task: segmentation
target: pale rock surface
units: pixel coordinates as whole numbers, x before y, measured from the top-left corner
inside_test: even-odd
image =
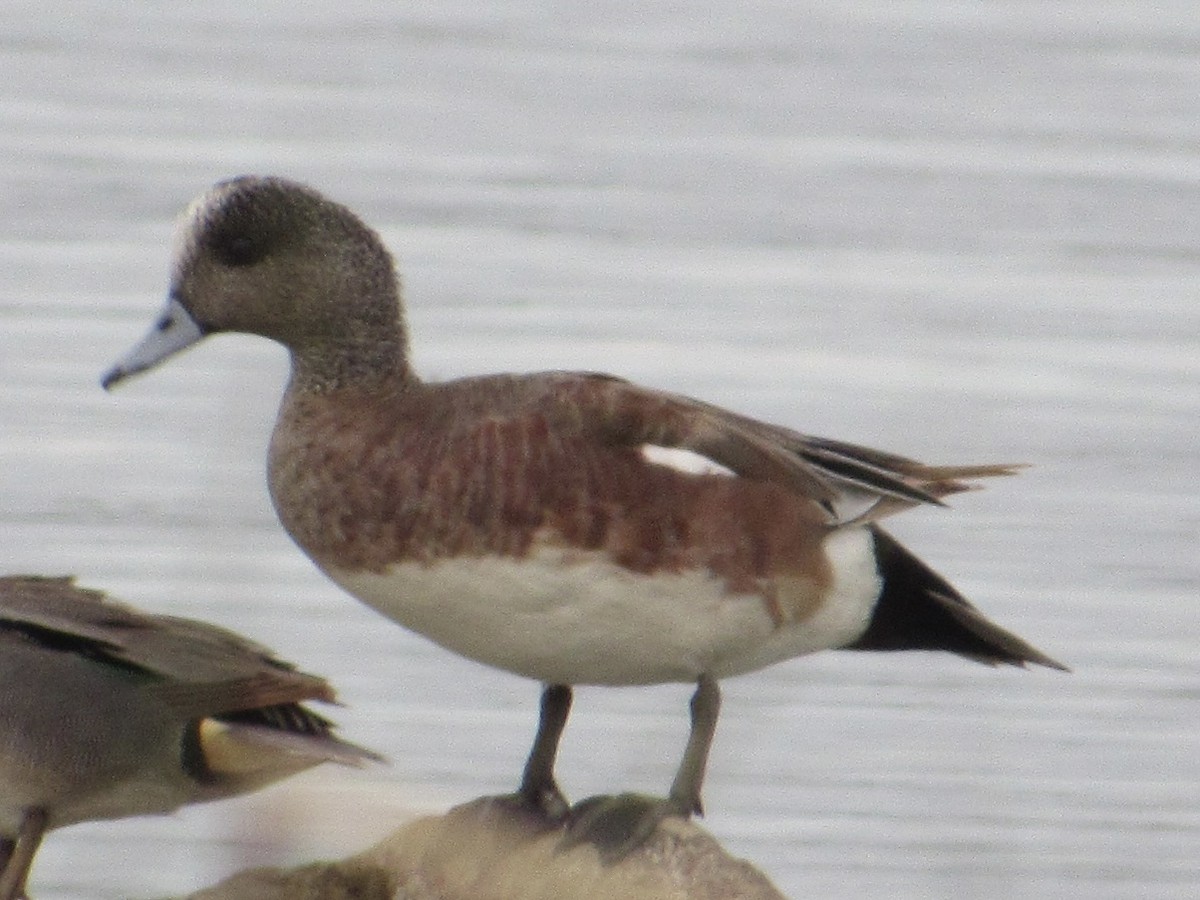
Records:
[[[747,862],[729,856],[709,834],[693,823],[667,819],[646,845],[616,865],[604,865],[593,848],[586,846],[560,850],[561,829],[551,829],[507,806],[484,799],[458,806],[444,815],[417,819],[365,852],[337,862],[313,864],[290,870],[266,869],[249,870],[191,896],[188,900],[577,900],[784,900],[767,878]]]

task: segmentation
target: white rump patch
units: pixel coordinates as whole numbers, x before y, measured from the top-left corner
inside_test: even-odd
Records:
[[[649,463],[666,467],[686,474],[701,475],[717,475],[734,476],[734,472],[728,468],[701,454],[687,449],[666,447],[650,444],[643,444],[639,449],[644,459]]]

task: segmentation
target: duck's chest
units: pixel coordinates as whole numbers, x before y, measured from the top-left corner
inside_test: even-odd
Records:
[[[591,518],[600,499],[593,494],[605,449],[550,433],[543,418],[533,413],[513,417],[472,415],[448,426],[443,416],[409,414],[366,407],[356,417],[339,408],[312,409],[310,404],[286,406],[273,434],[269,454],[269,489],[281,522],[301,547],[323,567],[380,571],[392,564],[477,554],[522,555],[528,550],[537,532],[549,522],[576,529]]]
[[[421,525],[433,512],[428,461],[432,450],[422,444],[415,430],[384,429],[370,414],[356,417],[336,408],[317,412],[306,407],[286,404],[271,439],[268,456],[268,481],[271,498],[281,523],[296,542],[321,565],[376,569],[413,553]]]

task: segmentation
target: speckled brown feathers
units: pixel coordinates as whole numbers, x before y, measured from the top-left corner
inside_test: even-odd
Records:
[[[709,569],[736,592],[763,592],[775,575],[803,572],[817,584],[826,577],[819,542],[830,527],[820,509],[778,484],[714,475],[699,478],[646,462],[639,449],[654,420],[662,403],[611,379],[564,375],[543,379],[502,378],[453,383],[382,395],[347,391],[315,401],[302,395],[289,396],[272,442],[270,460],[271,493],[287,530],[319,564],[380,572],[400,561],[430,561],[462,555],[524,556],[536,542],[604,553],[619,565],[639,573]]]

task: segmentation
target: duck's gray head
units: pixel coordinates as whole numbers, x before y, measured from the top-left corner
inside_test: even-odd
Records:
[[[390,256],[376,234],[347,209],[302,184],[275,177],[244,176],[219,183],[192,202],[178,222],[168,301],[148,334],[101,380],[106,390],[131,375],[149,369],[215,331],[241,331],[278,340],[292,351],[294,361],[309,361],[319,368],[368,365],[356,357],[370,357],[371,366],[404,354],[398,283]]]

